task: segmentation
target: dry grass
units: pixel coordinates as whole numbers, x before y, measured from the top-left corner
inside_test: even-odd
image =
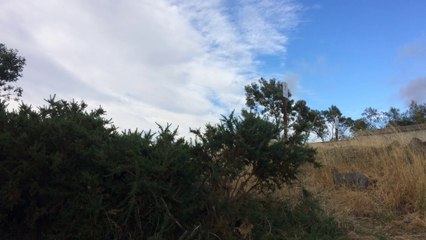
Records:
[[[426,239],[426,146],[419,149],[411,146],[405,141],[394,142],[390,144],[374,139],[364,138],[338,143],[316,145],[318,152],[318,159],[324,166],[320,169],[315,169],[311,167],[304,167],[299,186],[309,190],[319,198],[325,210],[336,218],[340,225],[348,231],[349,239]],[[377,181],[375,185],[364,191],[335,186],[331,172],[333,166],[341,172],[360,172]],[[297,193],[297,187],[292,189],[285,189],[281,194],[287,197]]]

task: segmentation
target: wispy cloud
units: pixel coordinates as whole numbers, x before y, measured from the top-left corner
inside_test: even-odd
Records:
[[[5,33],[1,39],[8,47],[17,48],[27,61],[24,77],[19,83],[24,89],[24,101],[37,105],[42,104],[42,99],[55,92],[61,98],[83,99],[93,106],[102,105],[117,125],[123,128],[155,128],[155,122],[162,123],[171,122],[180,126],[184,133],[190,127],[199,127],[210,121],[215,121],[220,114],[241,108],[243,103],[243,87],[249,77],[259,74],[258,63],[260,54],[285,55],[289,32],[299,23],[298,16],[303,7],[295,1],[274,1],[270,0],[256,1],[238,1],[164,0],[151,1],[145,0],[101,1],[69,0],[63,1],[3,0],[0,4],[0,32]]]

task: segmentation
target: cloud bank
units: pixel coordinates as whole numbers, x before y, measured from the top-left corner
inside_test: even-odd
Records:
[[[190,127],[200,127],[209,122],[216,122],[220,115],[242,107],[244,103],[243,86],[260,74],[258,67],[261,54],[285,56],[289,32],[297,26],[299,13],[303,7],[294,1],[250,0],[245,1],[159,0],[154,1],[144,0],[103,1],[67,0],[62,1],[46,0],[2,0],[0,4],[0,24],[1,40],[8,48],[16,48],[27,60],[24,76],[18,83],[24,90],[24,102],[39,105],[51,94],[57,94],[58,98],[84,100],[91,106],[102,106],[120,129],[145,129],[156,128],[155,122],[164,124],[168,122],[179,126],[184,135]]]

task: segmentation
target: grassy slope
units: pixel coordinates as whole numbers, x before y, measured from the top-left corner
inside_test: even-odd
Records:
[[[337,143],[317,145],[318,159],[324,166],[320,169],[314,169],[307,166],[303,171],[299,187],[305,187],[315,195],[321,202],[325,210],[336,218],[340,225],[347,230],[349,239],[426,239],[426,145],[422,148],[413,148],[403,141],[396,142],[389,144],[384,141],[370,140],[366,138]],[[338,188],[334,186],[331,167],[335,167],[341,172],[361,172],[378,182],[366,191],[353,190],[346,188]],[[297,188],[283,190],[282,195],[288,197],[289,193],[297,194]]]

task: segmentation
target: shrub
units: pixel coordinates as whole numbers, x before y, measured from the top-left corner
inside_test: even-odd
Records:
[[[152,133],[130,132],[118,133],[108,120],[103,119],[104,111],[100,108],[87,113],[85,103],[57,101],[52,97],[45,106],[36,111],[25,105],[21,105],[17,111],[7,112],[4,103],[0,109],[0,215],[1,233],[5,238],[18,239],[117,239],[146,238],[160,234],[164,236],[179,236],[203,215],[199,212],[202,208],[197,184],[198,166],[190,157],[190,146],[182,139],[176,139],[176,131],[170,131],[169,127],[162,129],[154,140]]]
[[[291,141],[285,144],[271,140],[279,138],[276,126],[254,114],[244,112],[239,119],[232,114],[216,125],[207,125],[205,132],[193,130],[199,140],[191,144],[177,136],[177,130],[171,130],[171,126],[161,127],[157,134],[141,131],[126,131],[119,133],[109,120],[105,120],[102,108],[86,111],[87,105],[83,102],[57,100],[53,97],[47,100],[48,104],[36,110],[22,103],[17,111],[7,111],[5,104],[0,104],[0,232],[5,239],[214,239],[218,237],[224,239],[241,239],[237,229],[243,221],[249,226],[256,226],[248,229],[256,238],[271,233],[281,236],[294,232],[291,226],[303,233],[322,234],[325,230],[307,219],[319,220],[316,206],[307,205],[306,219],[282,202],[268,198],[269,193],[296,180],[299,167],[304,163],[314,163],[315,150]],[[265,227],[265,219],[272,221],[271,230]],[[279,226],[285,223],[285,229]]]
[[[232,228],[238,220],[245,219],[251,214],[247,207],[250,202],[257,201],[285,184],[290,184],[297,179],[297,173],[300,166],[305,163],[314,163],[315,151],[307,146],[296,144],[277,142],[273,143],[272,139],[277,139],[279,134],[275,125],[252,113],[244,112],[239,119],[232,114],[228,117],[224,117],[218,125],[207,125],[206,130],[203,134],[198,130],[192,130],[200,140],[194,145],[194,158],[202,164],[203,189],[207,190],[209,205],[208,211],[211,218],[207,224],[213,228],[220,227],[219,232],[228,239],[231,235]]]

